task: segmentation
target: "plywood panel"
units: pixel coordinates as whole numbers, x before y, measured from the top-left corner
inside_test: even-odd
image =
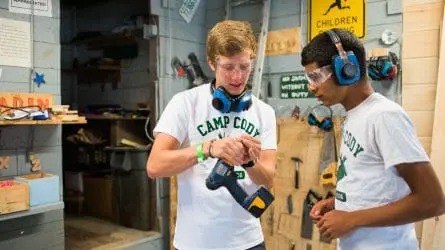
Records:
[[[432,57],[437,56],[438,52],[439,44],[439,30],[426,30],[424,31],[407,32],[403,36],[403,40],[404,42],[402,54],[402,58],[417,58]]]
[[[431,84],[427,85],[410,85],[402,87],[402,104],[405,109],[412,111],[433,111],[434,109],[436,94],[436,85]]]
[[[290,118],[288,119],[280,119],[278,128],[280,141],[279,140],[277,155],[277,172],[274,182],[274,190],[275,200],[272,207],[266,211],[262,218],[263,232],[265,236],[267,249],[307,249],[309,244],[313,250],[330,249],[336,249],[335,240],[330,245],[319,241],[319,233],[317,227],[313,225],[313,236],[311,241],[300,237],[303,206],[304,199],[309,189],[312,189],[324,195],[328,189],[319,184],[319,171],[320,159],[323,143],[324,132],[310,126],[304,121],[299,121]],[[303,161],[300,165],[300,186],[297,190],[294,186],[295,165],[290,157],[297,156]],[[336,119],[337,148],[340,141],[340,119]],[[293,211],[289,214],[288,207],[288,196],[291,196]]]
[[[438,71],[436,104],[435,105],[434,118],[431,147],[431,162],[438,176],[443,188],[445,185],[445,155],[443,150],[445,147],[445,131],[444,127],[445,119],[445,62],[445,33],[443,29],[445,22],[443,18],[442,23],[441,46],[440,50]],[[422,236],[422,249],[426,249],[437,250],[442,249],[445,245],[445,225],[443,221],[445,217],[441,216],[440,218],[434,219],[430,219],[424,222]],[[445,13],[445,8],[442,9]]]
[[[406,6],[403,11],[404,14],[403,19],[403,31],[406,32],[414,31],[431,30],[436,30],[440,28],[440,23],[442,19],[442,12],[443,2],[433,2],[428,4]]]
[[[416,127],[417,135],[419,137],[431,137],[432,135],[432,127],[434,115],[434,111],[409,111],[410,110],[407,111],[413,122]]]
[[[412,84],[436,84],[437,78],[437,72],[438,58],[436,55],[435,57],[423,58],[411,58],[403,60],[403,68],[402,72],[403,84],[404,86]]]
[[[442,2],[442,3],[445,1],[441,0],[403,0],[402,3],[404,8],[409,6],[418,5],[434,3]]]
[[[431,151],[431,146],[432,138],[430,137],[419,137],[419,139],[424,149],[429,156]]]

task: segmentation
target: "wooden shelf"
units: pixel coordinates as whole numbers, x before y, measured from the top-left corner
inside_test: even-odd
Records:
[[[132,45],[136,44],[138,40],[142,37],[143,31],[142,29],[137,29],[132,31],[124,33],[112,34],[104,35],[75,41],[69,44],[75,45],[79,45],[86,44],[89,50],[99,50],[112,47],[116,47],[123,46]]]
[[[80,119],[79,121],[70,121],[50,120],[37,120],[39,121],[31,120],[19,120],[11,121],[1,120],[0,122],[0,126],[23,125],[54,125],[73,124],[85,124],[88,122],[84,119]]]
[[[30,209],[25,211],[16,212],[8,214],[0,215],[0,221],[4,221],[8,220],[32,215],[39,214],[56,210],[59,210],[64,208],[64,202],[57,202],[55,203],[47,204],[39,206],[34,207],[30,207]]]
[[[127,117],[109,116],[101,115],[85,115],[85,118],[88,120],[145,120],[148,118],[144,117],[139,117],[135,118]]]

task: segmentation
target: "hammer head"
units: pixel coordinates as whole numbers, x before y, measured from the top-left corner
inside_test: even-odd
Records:
[[[291,157],[291,159],[297,163],[300,162],[302,163],[302,161],[299,157],[295,156]]]

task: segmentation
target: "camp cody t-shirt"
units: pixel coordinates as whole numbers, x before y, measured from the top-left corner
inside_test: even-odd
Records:
[[[374,93],[356,107],[348,111],[347,116],[343,125],[337,179],[335,207],[337,210],[352,211],[376,207],[395,202],[407,196],[410,192],[409,186],[399,175],[395,166],[400,163],[421,162],[429,162],[428,158],[416,135],[415,128],[405,111],[397,104],[377,93]],[[414,225],[414,223],[388,227],[378,227],[360,228],[348,235],[339,239],[339,250],[413,250],[418,249]]]
[[[177,218],[175,230],[174,245],[178,250],[244,250],[259,244],[264,241],[259,219],[255,218],[238,204],[224,187],[213,191],[206,188],[205,181],[218,159],[209,158],[177,175],[178,193]],[[209,83],[175,94],[164,110],[155,128],[154,133],[166,133],[176,138],[182,147],[199,144],[204,141],[232,136],[247,134],[259,139],[263,150],[270,149],[276,150],[276,125],[275,112],[269,105],[254,97],[250,109],[244,112],[223,114],[214,108],[211,103],[212,97]],[[239,182],[249,195],[259,188],[249,178],[243,168],[235,166]]]

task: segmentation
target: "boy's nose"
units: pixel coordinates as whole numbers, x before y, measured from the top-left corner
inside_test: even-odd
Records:
[[[317,89],[317,88],[316,84],[314,84],[308,83],[308,90],[313,93],[315,93]]]

